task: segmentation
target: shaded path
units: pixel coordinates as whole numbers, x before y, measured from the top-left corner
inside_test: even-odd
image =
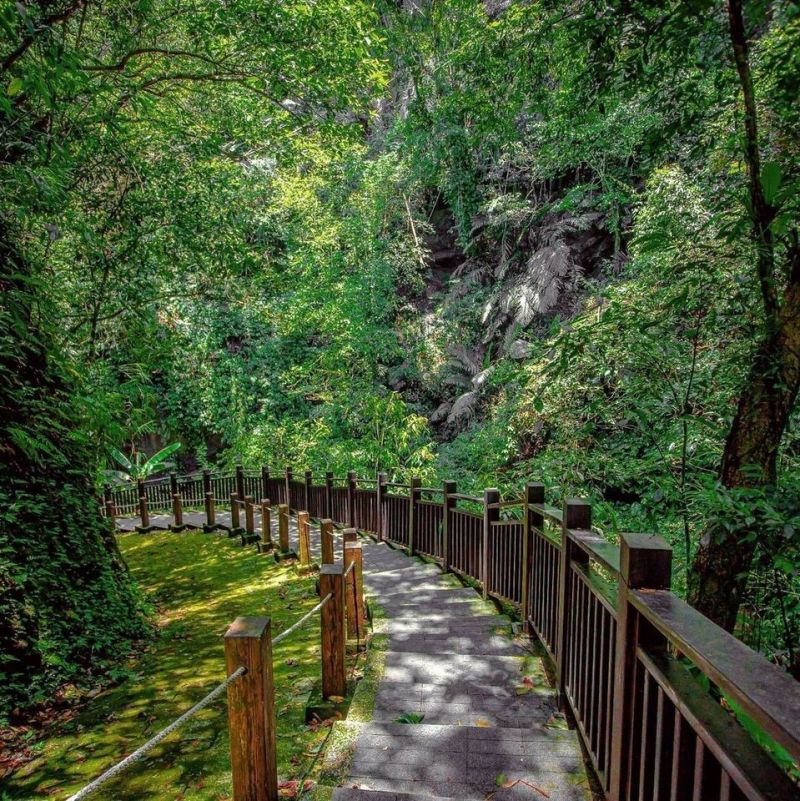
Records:
[[[477,592],[442,574],[438,568],[379,543],[364,539],[364,581],[369,600],[381,610],[374,622],[376,634],[388,635],[385,671],[380,683],[370,724],[346,724],[357,731],[352,763],[344,786],[333,790],[333,801],[413,801],[420,798],[459,798],[465,801],[543,799],[554,801],[585,801],[592,797],[576,732],[567,730],[540,657],[535,654],[527,637],[511,639],[511,620],[497,613],[493,605],[482,601]],[[319,556],[318,527],[312,526],[312,551]],[[290,518],[290,542],[297,549],[296,521]],[[421,717],[420,723],[397,723],[398,717],[412,715]],[[120,518],[118,522],[131,531],[139,519]],[[341,559],[341,539],[335,536],[336,559]],[[218,521],[229,526],[230,514],[218,513]],[[272,516],[273,541],[277,538],[277,515]]]
[[[471,589],[460,587],[436,568],[379,543],[364,545],[365,586],[371,599],[378,603],[385,616],[375,621],[376,631],[388,634],[389,642],[385,673],[379,686],[372,723],[361,726],[346,787],[334,790],[333,801],[386,801],[389,794],[398,799],[408,795],[481,800],[493,792],[495,800],[549,798],[553,801],[576,801],[591,798],[576,733],[567,730],[557,711],[555,696],[546,679],[541,659],[529,652],[527,637],[519,643],[510,640],[510,619],[500,616]],[[399,716],[410,713],[423,716],[421,724],[395,723]]]

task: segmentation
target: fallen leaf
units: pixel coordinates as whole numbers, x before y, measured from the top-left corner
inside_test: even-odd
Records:
[[[478,727],[485,728],[494,728],[493,724],[486,720],[479,717],[474,724]]]

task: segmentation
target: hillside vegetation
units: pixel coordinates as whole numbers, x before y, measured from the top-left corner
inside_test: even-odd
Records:
[[[0,651],[13,679],[0,690],[7,715],[47,696],[51,689],[142,634],[130,579],[94,511],[93,485],[102,481],[111,447],[149,450],[179,440],[181,469],[236,463],[422,476],[426,484],[453,478],[465,492],[491,486],[517,493],[525,480],[543,480],[554,503],[568,494],[591,497],[598,527],[611,538],[622,530],[660,531],[676,548],[676,587],[703,611],[800,676],[800,490],[796,398],[800,380],[800,253],[798,246],[800,15],[792,2],[527,2],[523,0],[289,0],[283,3],[62,0],[0,6],[0,229],[2,305],[0,480]],[[63,587],[69,566],[97,577],[91,589],[101,608],[115,611],[113,625],[84,606],[83,585]]]

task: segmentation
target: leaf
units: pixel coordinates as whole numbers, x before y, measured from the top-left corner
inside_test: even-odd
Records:
[[[6,92],[7,96],[13,97],[19,94],[24,88],[24,84],[21,78],[15,76],[9,83],[7,87]]]
[[[476,727],[485,728],[492,728],[495,726],[488,721],[482,718],[478,718],[475,723]]]
[[[403,713],[393,721],[397,723],[408,724],[419,724],[424,720],[424,716],[416,713]]]
[[[122,452],[115,448],[111,446],[110,451],[111,455],[129,474],[133,468],[132,464],[129,460]]]
[[[506,777],[504,773],[501,772],[496,776],[495,781],[496,786],[503,787],[506,781]]]

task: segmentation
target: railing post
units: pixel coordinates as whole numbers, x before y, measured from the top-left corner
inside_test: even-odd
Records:
[[[557,683],[559,703],[563,706],[566,702],[566,686],[570,644],[568,638],[573,579],[571,566],[573,561],[583,564],[588,563],[588,556],[573,543],[569,535],[569,529],[591,530],[591,506],[583,499],[565,499],[563,505],[561,545],[559,567],[558,606],[556,656]]]
[[[210,491],[205,492],[205,510],[206,522],[203,528],[204,533],[210,533],[216,530],[215,509],[215,505],[213,493]]]
[[[346,601],[347,635],[349,639],[363,640],[363,631],[366,618],[363,589],[363,559],[362,546],[360,542],[349,542],[344,545],[343,554],[343,563],[346,577],[345,586]],[[353,567],[347,572],[352,563]]]
[[[289,552],[289,504],[280,504],[278,508],[279,520],[278,518],[279,528],[279,547],[280,553],[284,555]]]
[[[203,469],[202,474],[203,490],[204,498],[209,493],[213,492],[212,491],[211,471],[208,469]]]
[[[384,509],[384,497],[386,489],[387,474],[383,472],[377,473],[376,492],[376,526],[377,528],[376,535],[379,541],[385,540]]]
[[[304,473],[304,496],[305,494],[303,509],[307,510],[310,516],[310,504],[312,492],[312,487],[313,475],[311,470],[306,470]]]
[[[240,464],[235,467],[235,475],[236,493],[241,500],[245,497],[244,476],[243,466]]]
[[[291,508],[291,483],[293,479],[293,475],[291,467],[286,467],[284,480],[285,484],[285,504]]]
[[[354,528],[356,527],[355,503],[356,479],[356,473],[350,470],[347,474],[348,504],[348,518],[347,523],[349,527]]]
[[[271,524],[271,517],[270,502],[268,498],[264,497],[261,502],[261,540],[258,546],[259,553],[267,552],[272,549]]]
[[[333,507],[332,503],[333,493],[333,480],[334,474],[330,471],[326,471],[325,476],[325,494],[324,507],[321,513],[323,519],[331,519],[333,514]]]
[[[344,567],[340,564],[328,564],[321,567],[319,579],[320,598],[323,599],[330,594],[331,598],[322,608],[321,613],[322,694],[326,699],[332,696],[344,697],[346,693],[345,652],[346,646],[344,584]]]
[[[178,486],[177,473],[172,470],[169,474],[170,488],[170,493],[172,497],[179,492]]]
[[[179,532],[184,530],[185,526],[183,522],[183,512],[181,498],[178,492],[172,494],[172,500],[173,522],[169,529],[173,532]]]
[[[299,547],[299,561],[302,566],[308,566],[311,562],[310,545],[309,514],[306,510],[297,512],[297,524]]]
[[[628,797],[630,779],[631,753],[638,735],[633,730],[633,716],[636,700],[642,693],[642,687],[636,683],[636,652],[639,645],[663,642],[663,638],[647,626],[640,624],[639,615],[630,603],[631,592],[637,589],[668,590],[671,582],[671,549],[659,535],[621,534],[620,539],[620,569],[617,598],[617,629],[611,734],[610,797],[613,801],[620,801]]]
[[[447,480],[443,482],[443,504],[442,527],[442,568],[444,572],[450,572],[450,512],[454,507],[457,499],[450,497],[457,492],[457,486],[455,481]]]
[[[263,465],[261,471],[262,492],[261,494],[262,500],[269,498],[269,469]]]
[[[227,675],[231,675],[241,666],[247,671],[227,687],[233,791],[233,801],[278,801],[278,784],[271,625],[270,619],[263,617],[238,617],[229,628],[224,637]]]
[[[333,520],[325,518],[320,523],[321,555],[321,564],[333,564],[335,559],[334,555],[333,534]]]
[[[413,556],[415,552],[416,514],[416,506],[419,495],[419,487],[421,487],[421,480],[418,476],[410,478],[409,501],[408,539],[408,555]]]
[[[113,535],[116,531],[116,519],[115,508],[112,500],[105,500],[105,504],[106,516],[108,521],[109,529]]]
[[[358,533],[357,529],[353,528],[347,528],[342,531],[342,536],[343,546],[349,543],[358,541]]]
[[[232,537],[240,535],[242,531],[240,520],[240,512],[239,499],[240,497],[237,492],[232,492],[230,495],[231,519],[231,526],[229,532],[229,536]]]
[[[521,560],[521,605],[520,614],[523,626],[526,631],[530,628],[528,622],[530,614],[529,606],[531,585],[532,563],[532,551],[531,546],[532,530],[543,528],[543,516],[538,512],[531,509],[532,505],[544,503],[544,484],[529,482],[525,488],[523,515],[523,534]]]
[[[141,494],[139,498],[139,507],[140,525],[137,529],[141,534],[149,530],[150,526],[148,503],[147,498],[145,494]]]
[[[489,579],[491,564],[490,544],[492,540],[491,533],[491,524],[499,519],[499,508],[490,508],[490,505],[500,503],[500,492],[495,488],[484,489],[482,538],[481,551],[481,571],[482,593],[483,598],[487,600],[489,588]]]
[[[242,537],[242,546],[254,541],[257,537],[255,530],[255,509],[253,496],[246,496],[244,505],[245,511],[245,531]]]
[[[110,502],[113,498],[112,489],[110,483],[105,483],[103,487],[103,495],[104,507],[109,500]]]

